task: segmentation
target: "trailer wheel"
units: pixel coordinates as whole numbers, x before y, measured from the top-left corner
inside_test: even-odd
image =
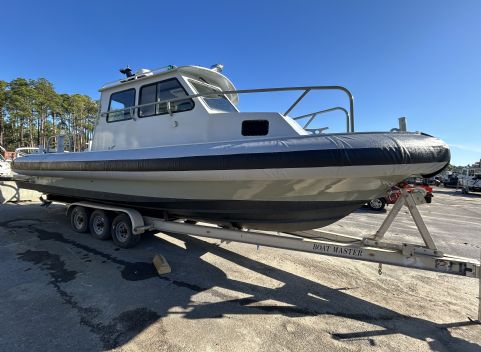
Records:
[[[90,233],[93,238],[100,240],[108,240],[111,236],[111,220],[109,214],[105,210],[95,209],[90,216],[89,225]]]
[[[116,216],[112,222],[111,231],[112,239],[114,243],[118,246],[122,248],[130,248],[134,246],[138,243],[140,239],[140,235],[134,235],[132,231],[132,224],[129,216],[123,213]]]
[[[386,202],[384,198],[377,198],[375,199],[374,199],[369,202],[368,201],[368,206],[371,210],[380,211],[384,209],[386,205]]]
[[[84,233],[88,231],[89,227],[89,216],[90,212],[89,209],[81,206],[74,206],[69,212],[70,223],[73,230],[80,233]]]

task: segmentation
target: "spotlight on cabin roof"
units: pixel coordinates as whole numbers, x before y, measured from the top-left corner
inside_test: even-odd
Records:
[[[222,72],[224,66],[221,64],[214,64],[216,65],[212,65],[210,68],[212,71],[219,72],[219,73]]]

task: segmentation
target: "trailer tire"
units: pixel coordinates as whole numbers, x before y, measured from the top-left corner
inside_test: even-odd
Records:
[[[129,248],[134,247],[138,243],[140,239],[140,235],[134,235],[132,231],[132,224],[130,218],[127,214],[122,213],[116,216],[112,222],[111,229],[111,234],[113,242],[118,246],[122,248]]]
[[[91,236],[96,239],[101,240],[108,240],[111,236],[111,218],[108,212],[100,209],[95,209],[90,216],[89,224],[89,228]]]
[[[69,218],[72,229],[76,232],[81,233],[86,233],[89,229],[89,219],[90,211],[88,208],[81,206],[73,206],[69,211]]]

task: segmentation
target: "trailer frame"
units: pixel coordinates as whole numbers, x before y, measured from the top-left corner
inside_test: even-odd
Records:
[[[283,233],[219,227],[215,225],[204,223],[200,224],[187,219],[181,220],[174,220],[143,216],[138,210],[126,207],[83,201],[67,204],[67,214],[73,206],[79,206],[91,209],[98,209],[127,215],[131,222],[131,228],[133,236],[139,236],[146,231],[151,231],[155,230],[161,232],[197,236],[221,240],[223,242],[236,242],[317,254],[375,263],[379,263],[379,275],[384,264],[469,277],[478,279],[479,288],[478,305],[478,324],[481,320],[481,276],[480,261],[473,259],[450,255],[444,253],[438,249],[416,205],[425,203],[423,191],[409,192],[402,190],[401,195],[392,208],[377,231],[371,236],[359,237],[321,230],[314,230]],[[384,236],[404,205],[407,207],[423,241],[425,246],[409,243],[394,243],[385,241]]]

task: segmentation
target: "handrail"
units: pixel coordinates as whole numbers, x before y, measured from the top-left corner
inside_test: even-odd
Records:
[[[152,106],[157,105],[155,104],[173,103],[201,97],[212,96],[235,94],[243,94],[260,93],[273,92],[296,91],[304,91],[303,93],[286,112],[284,115],[288,113],[312,90],[339,90],[345,93],[349,99],[349,111],[348,115],[349,125],[348,132],[354,132],[354,99],[351,92],[346,88],[342,86],[303,86],[299,87],[290,87],[268,88],[254,89],[232,90],[214,92],[190,95],[184,97],[153,102],[129,107],[122,109],[111,110],[111,111],[101,113],[101,116],[105,117],[109,114],[121,113],[129,110],[131,118],[135,119],[134,113],[136,109]],[[337,111],[338,107],[335,108]]]
[[[344,108],[339,106],[337,107],[331,108],[311,113],[296,117],[292,119],[297,120],[305,118],[310,116],[310,118],[307,122],[303,127],[305,130],[315,118],[318,115],[334,111],[339,110],[344,112],[346,116],[346,131],[351,133],[354,132],[350,127],[350,123],[349,112]]]

